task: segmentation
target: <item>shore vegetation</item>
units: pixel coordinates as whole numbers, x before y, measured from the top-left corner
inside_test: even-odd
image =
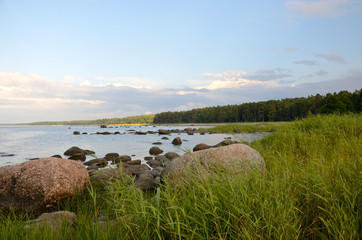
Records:
[[[362,209],[361,205],[362,173],[362,114],[334,115],[311,115],[307,118],[270,127],[277,127],[277,131],[269,134],[261,140],[251,143],[252,147],[261,153],[265,160],[266,168],[264,172],[255,171],[250,173],[233,176],[221,170],[215,175],[194,175],[193,180],[185,181],[182,186],[171,186],[166,183],[152,195],[142,193],[125,179],[108,184],[106,188],[91,187],[81,195],[60,204],[55,210],[67,210],[76,213],[76,223],[72,226],[64,226],[57,230],[39,227],[31,228],[24,228],[26,221],[37,216],[30,214],[9,213],[0,212],[0,239],[358,239],[361,235]],[[235,126],[223,127],[233,132]],[[100,217],[104,218],[106,222],[99,222]]]

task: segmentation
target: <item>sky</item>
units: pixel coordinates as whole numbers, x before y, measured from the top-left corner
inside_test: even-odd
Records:
[[[84,120],[152,114],[167,111],[182,111],[202,107],[308,96],[344,90],[353,91],[362,89],[362,0],[320,0],[308,1],[256,0],[252,1],[234,0],[34,0],[0,0],[0,123],[16,123],[42,121]]]

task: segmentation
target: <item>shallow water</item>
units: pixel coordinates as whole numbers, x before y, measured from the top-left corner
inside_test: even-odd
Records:
[[[166,135],[151,134],[143,135],[136,135],[128,130],[133,130],[145,132],[150,131],[156,131],[159,129],[182,129],[195,126],[134,126],[130,127],[122,126],[115,128],[102,129],[98,126],[74,126],[70,127],[66,126],[0,126],[0,167],[16,164],[35,158],[47,157],[58,154],[64,157],[63,153],[69,148],[73,146],[77,146],[83,149],[94,150],[97,157],[104,157],[106,153],[116,152],[122,155],[132,155],[133,160],[139,159],[143,160],[144,156],[149,156],[148,150],[152,147],[152,142],[162,142],[162,145],[157,145],[166,153],[171,151],[183,155],[185,151],[190,150],[196,145],[200,143],[204,143],[210,145],[214,145],[222,141],[226,138],[230,137],[234,140],[242,140],[250,142],[263,137],[264,133],[233,134],[210,134],[200,135],[198,132],[193,135],[188,135],[185,133]],[[96,132],[105,132],[103,131],[114,132],[119,131],[122,135],[97,135]],[[174,146],[171,142],[176,137],[180,137],[183,142],[181,146]],[[73,131],[86,132],[89,134],[83,135],[73,135]],[[170,140],[161,140],[165,135]],[[88,155],[88,159],[94,158]],[[208,127],[206,126],[197,126],[200,127]]]

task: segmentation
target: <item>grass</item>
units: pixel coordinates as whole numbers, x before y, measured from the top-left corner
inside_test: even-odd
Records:
[[[146,196],[132,185],[126,184],[127,179],[110,184],[107,189],[91,188],[83,194],[61,204],[58,208],[75,212],[78,218],[72,229],[65,227],[59,232],[44,228],[24,229],[24,222],[34,216],[23,214],[0,214],[0,239],[357,239],[361,236],[362,168],[361,149],[362,118],[360,114],[349,115],[313,116],[306,119],[284,124],[278,127],[278,132],[269,135],[265,139],[252,143],[252,147],[259,151],[264,157],[267,169],[264,173],[252,172],[246,175],[230,176],[225,173],[210,177],[203,175],[195,175],[192,181],[185,181],[182,187],[173,187],[167,184],[152,197]],[[106,227],[95,224],[95,220],[100,214],[115,222]]]
[[[210,128],[205,129],[201,129],[198,131],[209,131],[220,132],[225,133],[234,132],[234,130],[239,130],[242,132],[268,132],[278,130],[284,125],[288,123],[286,122],[258,122],[250,123],[246,122],[244,123],[233,123],[221,125]]]

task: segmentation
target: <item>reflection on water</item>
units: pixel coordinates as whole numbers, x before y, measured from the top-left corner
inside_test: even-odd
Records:
[[[193,135],[188,135],[185,133],[173,133],[168,136],[169,140],[163,140],[164,135],[153,134],[141,135],[136,135],[127,130],[133,130],[145,132],[150,131],[156,131],[159,129],[182,129],[193,126],[159,126],[155,127],[151,126],[142,126],[124,127],[101,129],[97,126],[74,126],[70,128],[66,126],[0,126],[0,152],[3,154],[0,157],[0,167],[23,162],[29,159],[35,158],[48,157],[57,154],[62,155],[69,148],[73,146],[77,146],[83,149],[89,149],[95,151],[97,157],[102,157],[106,154],[112,152],[116,152],[122,155],[136,155],[131,159],[142,159],[150,154],[148,152],[154,142],[163,142],[159,147],[166,153],[172,151],[181,154],[188,150],[192,150],[196,144],[203,143],[210,145],[215,145],[230,136],[233,140],[250,142],[261,138],[265,135],[261,133],[251,134],[235,134],[231,135],[225,134],[209,134],[201,135],[197,133]],[[120,131],[121,135],[98,135],[93,133],[105,131],[112,132]],[[172,140],[176,137],[180,137],[184,143],[179,146],[175,146],[171,144]],[[72,131],[86,132],[89,134],[74,135]],[[16,156],[6,156],[11,154]]]

